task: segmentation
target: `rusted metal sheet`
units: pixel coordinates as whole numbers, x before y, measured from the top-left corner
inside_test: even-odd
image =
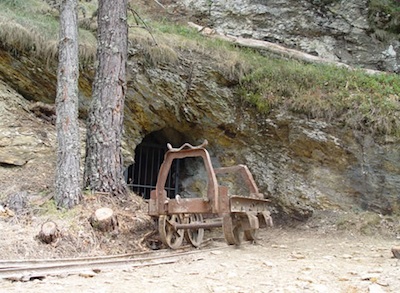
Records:
[[[259,221],[257,215],[257,213],[245,213],[242,217],[241,223],[242,225],[243,230],[246,230],[259,229]]]
[[[258,216],[260,228],[272,227],[273,225],[273,221],[269,211],[265,211],[258,213]]]
[[[242,178],[245,182],[246,186],[249,188],[250,192],[249,197],[263,198],[263,195],[259,193],[258,188],[251,173],[246,165],[237,165],[235,166],[227,167],[223,167],[214,169],[214,170],[216,174],[231,173],[239,173],[242,177]]]
[[[262,212],[266,210],[268,210],[269,203],[270,201],[266,199],[257,199],[248,197],[240,196],[231,196],[230,199],[230,211],[233,212]]]
[[[167,204],[167,212],[168,214],[193,213],[198,213],[203,214],[208,213],[212,213],[213,211],[209,201],[201,198],[192,198],[188,199],[184,198],[186,199],[174,200],[170,200]]]
[[[220,202],[218,214],[229,213],[230,211],[230,204],[228,192],[228,187],[226,186],[218,186],[219,194],[219,200]]]

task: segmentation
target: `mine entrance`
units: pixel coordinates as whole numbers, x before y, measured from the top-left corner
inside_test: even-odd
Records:
[[[142,142],[136,147],[134,164],[128,167],[125,172],[125,178],[129,188],[138,195],[146,199],[150,199],[150,192],[156,188],[158,172],[164,159],[164,155],[167,150],[167,143],[171,143],[173,146],[178,147],[187,142],[191,143],[190,139],[173,129],[163,129],[163,130],[152,133],[145,137]],[[169,198],[174,198],[178,194],[182,197],[192,197],[203,196],[207,189],[207,177],[203,162],[201,158],[185,158],[183,159],[177,159],[173,160],[165,185],[165,189]]]
[[[125,177],[129,188],[136,193],[145,199],[149,199],[151,190],[155,190],[157,179],[159,169],[163,161],[166,148],[159,145],[148,143],[142,143],[136,148],[135,155],[135,163],[128,168],[125,173]],[[165,188],[170,198],[174,198],[178,192],[179,180],[179,160],[176,160],[173,165],[171,171],[168,176]]]
[[[125,178],[129,188],[134,192],[146,199],[150,199],[150,192],[155,189],[159,169],[163,161],[165,152],[167,151],[167,143],[170,142],[174,145],[180,145],[184,139],[180,133],[170,129],[166,129],[149,134],[143,139],[142,143],[137,146],[135,152],[135,162],[125,170]],[[169,173],[166,183],[165,189],[169,198],[174,198],[178,192],[180,168],[181,163],[180,160],[175,160]]]

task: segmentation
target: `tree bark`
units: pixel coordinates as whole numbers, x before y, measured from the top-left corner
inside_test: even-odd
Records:
[[[57,163],[55,183],[56,192],[54,197],[58,206],[69,208],[79,203],[81,196],[80,169],[80,150],[79,135],[78,112],[78,80],[79,76],[78,43],[77,18],[77,0],[63,0],[60,7],[59,60],[57,79],[56,115],[57,143]]]
[[[127,30],[127,0],[100,0],[98,10],[98,38],[97,59],[98,65],[93,87],[93,99],[88,115],[86,147],[86,156],[84,180],[86,186],[93,192],[108,192],[115,195],[126,193],[126,186],[123,175],[123,164],[121,147],[124,105],[126,86]]]

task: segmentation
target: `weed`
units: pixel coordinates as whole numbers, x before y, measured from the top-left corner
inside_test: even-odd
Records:
[[[38,57],[45,57],[46,61],[54,59],[58,53],[58,37],[59,29],[57,17],[47,13],[49,7],[44,1],[36,0],[7,0],[0,3],[0,36],[0,41],[5,47],[15,51],[16,50],[28,53]],[[96,49],[96,40],[92,33],[81,29],[79,30],[80,38],[80,55],[83,62],[88,62],[94,59]]]
[[[324,118],[328,120],[338,120],[353,128],[366,130],[378,134],[391,134],[398,135],[400,130],[400,77],[394,74],[384,74],[372,75],[359,71],[355,71],[328,65],[321,65],[303,64],[297,61],[271,60],[260,60],[258,68],[246,76],[242,81],[242,92],[250,103],[254,104],[257,108],[268,112],[275,107],[285,107],[292,111],[302,113],[313,118]],[[264,107],[259,103],[267,103]]]
[[[68,220],[73,218],[77,215],[78,211],[78,208],[68,209],[61,208],[61,209],[58,207],[53,199],[51,199],[46,201],[39,207],[41,208],[36,208],[37,213],[41,216],[45,216],[49,218],[64,219]]]
[[[395,39],[400,32],[400,1],[394,0],[370,0],[368,7],[368,18],[371,26],[377,31],[380,29],[392,34],[393,39],[394,37]]]

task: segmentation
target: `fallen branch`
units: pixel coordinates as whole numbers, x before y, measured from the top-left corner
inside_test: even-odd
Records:
[[[156,3],[164,9],[166,9],[166,7],[158,1],[156,0],[154,0]]]
[[[266,50],[275,54],[283,56],[287,58],[299,60],[309,63],[318,63],[334,65],[340,67],[344,67],[350,70],[355,70],[354,68],[344,63],[334,61],[325,59],[309,54],[296,50],[287,48],[277,44],[265,41],[260,40],[237,37],[230,35],[226,35],[218,34],[213,30],[209,28],[198,25],[192,22],[188,22],[189,26],[195,28],[196,30],[204,35],[224,40],[235,44],[240,46],[252,48],[257,49],[261,49]],[[370,74],[385,74],[386,72],[376,70],[368,69],[358,69]]]
[[[137,26],[139,27],[139,21],[143,23],[143,25],[144,29],[148,31],[153,40],[155,45],[158,45],[156,40],[151,31],[151,28],[147,26],[146,22],[142,19],[138,13],[129,5],[128,4],[128,9],[132,14],[135,20]],[[130,27],[132,27],[131,25]]]

